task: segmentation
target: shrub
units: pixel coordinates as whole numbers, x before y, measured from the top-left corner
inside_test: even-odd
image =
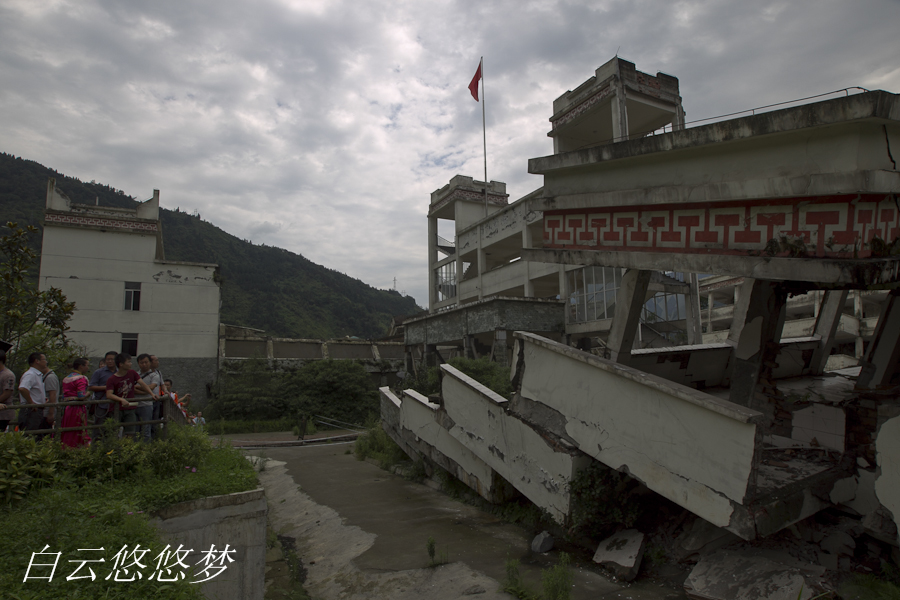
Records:
[[[367,458],[375,458],[383,469],[388,469],[401,462],[409,460],[405,453],[382,428],[381,423],[372,421],[368,426],[366,432],[359,436],[354,444],[354,452],[358,460],[363,460]]]
[[[570,532],[594,538],[603,537],[611,527],[621,525],[627,528],[634,524],[642,512],[641,503],[634,498],[639,483],[627,475],[609,468],[595,461],[577,474],[570,484],[572,512]]]
[[[492,361],[487,358],[471,359],[460,357],[451,358],[447,363],[504,398],[508,398],[513,391],[510,376],[509,368]],[[403,387],[412,389],[426,396],[441,393],[439,367],[431,367],[419,370],[417,376],[410,377],[402,382]]]
[[[505,576],[502,585],[502,590],[521,600],[540,600],[539,594],[523,581],[520,575],[519,570],[520,561],[512,559],[507,559],[505,566]]]
[[[566,553],[561,551],[557,564],[541,572],[541,576],[543,592],[543,600],[569,600],[574,579],[574,575],[570,566],[570,556]]]
[[[38,443],[33,436],[27,436],[21,433],[0,434],[0,502],[7,504],[23,499],[31,489],[40,487],[53,481],[56,475],[56,466],[59,461],[58,448],[50,442]]]
[[[456,357],[447,362],[449,364],[493,391],[504,398],[508,398],[513,391],[510,378],[510,368],[492,361],[487,358],[471,359],[460,357]]]
[[[113,597],[128,600],[148,598],[201,599],[200,588],[186,579],[164,584],[144,578],[128,583],[105,581],[103,577],[111,571],[113,553],[126,546],[130,549],[138,544],[153,551],[141,561],[148,564],[145,576],[152,572],[153,559],[165,547],[148,518],[151,512],[177,502],[253,489],[257,485],[254,470],[238,450],[226,445],[214,447],[200,428],[172,426],[167,429],[167,438],[149,444],[135,443],[130,438],[120,439],[112,435],[84,448],[63,448],[50,438],[37,442],[20,434],[0,435],[2,457],[7,458],[6,450],[17,450],[18,457],[37,466],[25,494],[6,506],[6,534],[0,537],[0,560],[11,568],[0,570],[0,587],[7,597],[26,599],[50,597],[81,598]],[[65,558],[85,557],[80,548],[106,548],[106,564],[93,566],[100,569],[96,580],[66,581],[66,573],[74,569]],[[48,553],[63,553],[53,581],[22,581],[28,559],[32,552],[41,552],[45,545]],[[52,478],[53,486],[43,485]]]
[[[289,419],[290,425],[282,430],[289,431],[296,425],[300,414],[319,415],[351,423],[364,423],[368,416],[378,413],[378,393],[364,367],[358,362],[350,360],[325,360],[311,361],[297,369],[275,370],[265,359],[252,359],[245,361],[234,361],[226,365],[226,369],[219,376],[216,396],[210,412],[216,419],[235,420],[264,420]]]

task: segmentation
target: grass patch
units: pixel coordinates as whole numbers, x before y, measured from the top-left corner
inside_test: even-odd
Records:
[[[0,539],[0,561],[8,567],[0,571],[0,588],[8,598],[30,599],[43,598],[95,598],[142,599],[147,598],[200,599],[200,586],[190,583],[191,576],[172,582],[149,581],[150,574],[156,574],[159,555],[166,547],[149,521],[151,512],[181,501],[253,489],[257,486],[256,476],[247,460],[231,446],[214,447],[200,428],[169,427],[168,437],[149,444],[134,443],[130,438],[120,440],[112,435],[85,448],[65,449],[50,439],[38,443],[20,434],[0,435],[0,457],[11,448],[26,452],[21,456],[34,458],[31,471],[44,474],[27,480],[20,476],[16,485],[19,495],[4,502],[6,529]],[[130,582],[114,581],[115,556],[123,548],[144,567],[130,569],[131,577],[139,570],[143,577]],[[53,580],[23,580],[33,553],[53,553],[35,557],[34,562],[51,562],[60,553]],[[78,573],[89,578],[67,581],[82,560],[105,558],[105,563],[87,563]],[[50,575],[50,567],[39,569],[32,567],[29,577]],[[13,487],[11,473],[4,472],[6,490]],[[28,465],[19,464],[19,472],[28,472]],[[96,573],[93,582],[88,567]],[[138,555],[137,548],[150,550]],[[119,579],[129,577],[119,571]],[[92,552],[78,549],[104,549]],[[180,568],[171,570],[176,576]]]
[[[548,513],[524,497],[516,499],[500,504],[492,504],[483,498],[461,481],[440,467],[436,467],[441,485],[441,491],[454,499],[476,507],[497,517],[509,523],[519,525],[529,529],[534,530],[553,523]]]
[[[571,559],[567,553],[563,552],[559,556],[557,563],[547,569],[541,570],[541,583],[542,593],[538,592],[533,586],[524,581],[520,574],[519,569],[520,564],[518,560],[508,559],[505,564],[505,575],[502,585],[502,590],[522,600],[570,600],[574,579],[574,575],[570,565]]]
[[[367,425],[366,431],[358,437],[353,446],[355,455],[358,460],[369,458],[375,459],[383,469],[388,470],[399,463],[409,461],[408,457],[405,453],[383,429],[379,421],[370,421]]]
[[[900,600],[900,587],[894,582],[871,575],[856,575],[848,581],[841,585],[839,591],[841,597],[847,600]]]
[[[433,536],[429,536],[426,542],[426,548],[429,558],[429,567],[433,568],[448,563],[448,553],[445,549],[438,554],[436,552],[436,541]]]

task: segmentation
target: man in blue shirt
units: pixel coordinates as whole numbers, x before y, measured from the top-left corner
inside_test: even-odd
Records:
[[[115,359],[117,352],[111,351],[106,353],[104,360],[104,366],[94,372],[90,380],[88,390],[93,392],[93,400],[99,400],[106,399],[106,385],[107,381],[116,371]],[[105,420],[113,418],[113,409],[108,402],[94,405],[94,425],[102,425]],[[103,437],[103,429],[95,429],[93,436],[96,440]]]

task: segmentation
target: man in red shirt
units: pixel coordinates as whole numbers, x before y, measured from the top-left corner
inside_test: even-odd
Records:
[[[159,398],[140,377],[136,371],[132,370],[132,357],[126,353],[121,353],[115,356],[115,361],[117,372],[110,376],[106,384],[106,395],[107,399],[121,403],[121,420],[124,427],[124,434],[137,438],[139,427],[132,425],[124,425],[126,423],[137,423],[137,416],[136,412],[137,404],[129,400],[134,398],[135,387],[155,400]]]

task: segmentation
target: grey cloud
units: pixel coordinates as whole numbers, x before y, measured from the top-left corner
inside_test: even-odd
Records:
[[[163,206],[194,210],[236,236],[286,248],[382,288],[398,277],[400,287],[426,303],[425,215],[431,193],[459,172],[482,178],[481,108],[465,89],[482,54],[486,65],[489,178],[506,182],[513,200],[539,186],[541,179],[526,173],[526,159],[552,153],[548,120],[553,99],[580,84],[617,51],[646,72],[664,71],[679,77],[689,120],[870,82],[900,92],[900,72],[895,66],[900,47],[893,24],[900,20],[900,3],[884,0],[855,3],[833,0],[778,2],[619,0],[587,3],[460,0],[453,2],[310,2],[232,0],[146,3],[82,0],[52,4],[8,0],[0,8],[0,150],[24,156],[83,179],[96,179],[144,198],[154,186],[162,190]]]

